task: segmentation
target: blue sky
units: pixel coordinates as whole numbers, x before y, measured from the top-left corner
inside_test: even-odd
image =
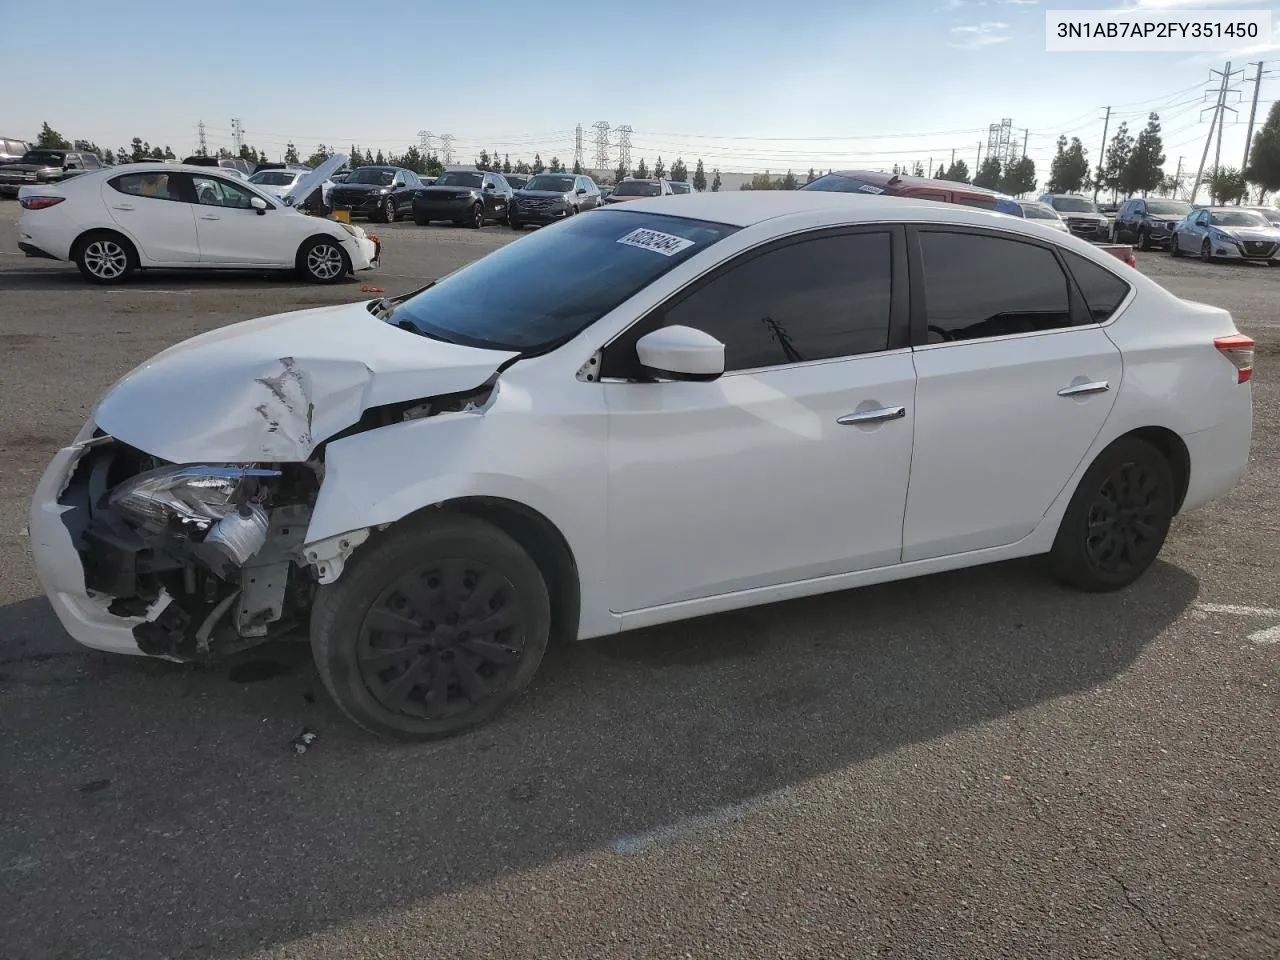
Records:
[[[455,155],[467,161],[482,147],[516,156],[572,159],[575,124],[583,124],[586,160],[594,158],[594,121],[632,125],[632,159],[703,159],[708,170],[774,170],[949,161],[953,149],[972,166],[988,124],[1010,117],[1015,128],[1030,130],[1028,150],[1043,177],[1058,133],[1080,135],[1096,161],[1105,105],[1116,104],[1112,122],[1141,126],[1149,108],[1161,112],[1171,173],[1180,155],[1194,165],[1208,127],[1199,110],[1211,67],[1268,59],[1275,74],[1263,80],[1259,118],[1280,94],[1280,35],[1220,53],[1046,53],[1044,3],[1033,0],[810,0],[802,4],[737,0],[629,5],[631,13],[592,5],[378,1],[179,4],[142,1],[125,5],[72,2],[57,13],[39,4],[7,4],[6,74],[33,80],[3,110],[4,135],[33,137],[45,119],[62,134],[117,148],[135,135],[183,154],[195,148],[197,121],[205,120],[211,145],[230,144],[230,117],[241,117],[246,141],[275,155],[291,140],[305,155],[319,142],[400,150],[424,130],[455,135]],[[1275,3],[1219,0],[1047,0],[1048,9],[1155,7],[1275,9]],[[1252,84],[1241,83],[1238,121],[1224,130],[1223,162],[1239,163]]]

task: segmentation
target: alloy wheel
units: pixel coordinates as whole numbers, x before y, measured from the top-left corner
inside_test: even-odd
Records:
[[[404,573],[379,595],[364,617],[357,646],[357,667],[368,691],[385,709],[415,718],[432,720],[447,718],[467,710],[500,690],[520,665],[524,652],[523,613],[518,593],[509,579],[495,568],[476,560],[448,560]]]
[[[311,247],[306,256],[306,267],[309,273],[318,280],[328,281],[333,279],[342,272],[344,266],[341,252],[335,245],[327,243],[319,243]]]
[[[396,218],[396,209],[395,204],[392,198],[388,197],[384,202],[384,218],[385,222],[390,223],[394,222]]]
[[[1109,574],[1123,574],[1138,566],[1145,566],[1153,549],[1158,550],[1162,542],[1162,518],[1167,510],[1164,490],[1158,476],[1141,463],[1127,461],[1102,482],[1088,506],[1085,551],[1091,563],[1099,570]]]
[[[484,209],[481,203],[476,203],[473,209],[473,220],[475,228],[480,229],[484,227]]]
[[[128,266],[128,254],[120,244],[110,239],[100,239],[92,241],[85,249],[83,257],[86,268],[94,276],[103,280],[114,280],[123,275]]]

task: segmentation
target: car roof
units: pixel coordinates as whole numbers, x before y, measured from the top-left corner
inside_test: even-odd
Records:
[[[892,196],[820,191],[749,191],[705,192],[686,195],[644,198],[626,203],[626,211],[674,215],[744,227],[775,218],[818,211],[844,212],[848,223],[907,220],[979,226],[1008,223],[1009,217],[973,207],[930,200]]]

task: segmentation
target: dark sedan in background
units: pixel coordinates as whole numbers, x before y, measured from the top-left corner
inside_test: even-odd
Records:
[[[426,225],[434,220],[444,220],[478,229],[491,221],[505,222],[508,216],[513,191],[501,174],[476,170],[456,170],[443,172],[431,186],[418,189],[412,199],[413,219],[419,225]]]
[[[345,181],[335,184],[330,193],[329,204],[335,210],[346,210],[372,220],[391,223],[412,210],[414,193],[424,187],[415,172],[406,169],[390,166],[362,166],[352,170]]]
[[[541,225],[550,223],[599,206],[601,202],[600,189],[589,176],[566,173],[542,173],[532,177],[525,188],[516,192],[512,201],[509,223],[512,229],[519,230],[526,225]]]

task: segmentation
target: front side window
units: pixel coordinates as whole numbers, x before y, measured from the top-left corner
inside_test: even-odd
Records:
[[[1050,250],[1028,243],[978,234],[922,231],[919,236],[924,278],[929,343],[968,340],[1055,329],[1072,325],[1067,279]]]
[[[1063,249],[1062,254],[1084,298],[1093,322],[1101,323],[1109,319],[1128,294],[1131,286],[1108,270],[1077,254]]]
[[[192,179],[195,189],[197,202],[202,205],[241,209],[251,209],[251,198],[257,195],[221,178],[193,175]]]
[[[790,244],[746,258],[664,312],[663,325],[685,325],[705,331],[725,343],[725,372],[850,356],[885,350],[889,339],[892,285],[892,244],[889,232],[820,237]]]
[[[185,198],[182,194],[179,177],[162,172],[144,172],[126,174],[113,178],[109,182],[114,189],[124,194],[139,197],[180,202],[185,202]]]
[[[565,220],[554,229],[537,232],[493,252],[442,279],[396,307],[386,319],[432,338],[478,347],[534,353],[543,352],[564,343],[671,269],[740,228],[712,222],[611,209]]]

